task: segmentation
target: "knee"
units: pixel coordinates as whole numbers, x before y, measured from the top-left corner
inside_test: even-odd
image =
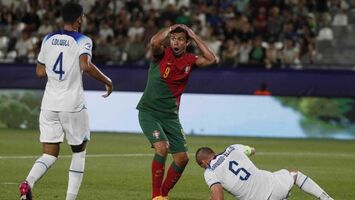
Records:
[[[168,153],[168,149],[169,147],[168,143],[164,142],[158,142],[153,145],[155,149],[155,153],[161,156],[166,157]]]
[[[181,166],[185,166],[187,165],[189,161],[189,157],[186,151],[185,153],[181,154],[174,159],[174,161],[177,165]]]

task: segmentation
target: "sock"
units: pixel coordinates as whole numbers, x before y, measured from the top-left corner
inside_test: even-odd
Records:
[[[161,195],[161,187],[164,176],[165,165],[166,157],[161,156],[157,154],[155,154],[153,159],[151,168],[152,176],[152,198],[156,197]]]
[[[48,154],[44,154],[39,158],[37,159],[27,177],[26,180],[29,184],[31,188],[33,188],[35,183],[43,176],[50,167],[54,164],[57,159],[57,157]]]
[[[75,200],[77,196],[83,177],[84,170],[85,166],[85,161],[86,151],[82,151],[84,152],[74,153],[73,152],[71,164],[69,170],[69,177],[67,193],[66,200]]]
[[[297,185],[299,186],[301,190],[314,196],[321,199],[321,200],[325,200],[330,199],[330,198],[324,190],[316,183],[309,177],[300,172],[297,172],[296,186]]]
[[[167,176],[163,184],[162,189],[162,196],[168,196],[169,191],[171,190],[178,181],[182,174],[184,170],[184,167],[182,168],[176,165],[174,161],[170,166],[167,173]]]

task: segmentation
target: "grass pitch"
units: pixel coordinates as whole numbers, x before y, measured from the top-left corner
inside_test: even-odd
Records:
[[[298,169],[315,180],[336,200],[355,200],[355,141],[323,140],[284,139],[225,137],[213,137],[187,136],[191,157],[190,161],[180,181],[170,193],[170,200],[197,200],[209,198],[209,190],[203,179],[203,170],[195,164],[193,154],[199,146],[210,146],[217,151],[223,151],[227,145],[237,143],[247,144],[256,148],[258,152],[252,159],[259,168],[274,171],[283,168]],[[141,134],[93,133],[87,151],[86,167],[84,179],[79,193],[78,200],[116,199],[133,200],[150,200],[150,166],[153,153],[145,137]],[[41,145],[38,140],[38,131],[0,129],[0,200],[9,200],[18,199],[18,185],[27,175],[37,157],[41,154]],[[36,185],[33,191],[35,200],[46,200],[65,199],[67,184],[67,176],[71,153],[68,146],[64,142],[61,146],[61,155],[56,163]],[[293,187],[291,200],[310,200],[314,198]],[[227,200],[233,199],[229,194],[225,194]],[[166,162],[170,164],[171,158]]]

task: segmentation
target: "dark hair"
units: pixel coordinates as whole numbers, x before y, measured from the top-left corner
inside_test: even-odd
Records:
[[[186,39],[188,40],[190,38],[186,30],[180,27],[176,27],[176,28],[170,31],[170,35],[172,33],[185,33]]]
[[[83,14],[83,7],[76,3],[70,2],[66,4],[65,4],[62,9],[62,15],[64,23],[74,23],[77,19],[79,17]]]

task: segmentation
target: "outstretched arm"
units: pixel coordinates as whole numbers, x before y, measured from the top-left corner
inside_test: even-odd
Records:
[[[215,184],[210,187],[211,195],[210,200],[224,200],[224,197],[223,188],[221,184],[217,183],[218,184]]]
[[[199,67],[204,67],[209,65],[214,64],[217,62],[216,55],[210,49],[205,42],[188,27],[184,25],[181,25],[187,32],[192,39],[194,40],[202,54],[202,56],[199,56],[197,60],[196,61],[196,65]]]
[[[111,79],[109,78],[103,73],[91,62],[91,58],[89,55],[85,54],[84,54],[80,56],[80,65],[81,69],[95,79],[100,81],[105,84],[106,92],[103,96],[102,94],[103,97],[107,97],[112,93],[113,87]]]

